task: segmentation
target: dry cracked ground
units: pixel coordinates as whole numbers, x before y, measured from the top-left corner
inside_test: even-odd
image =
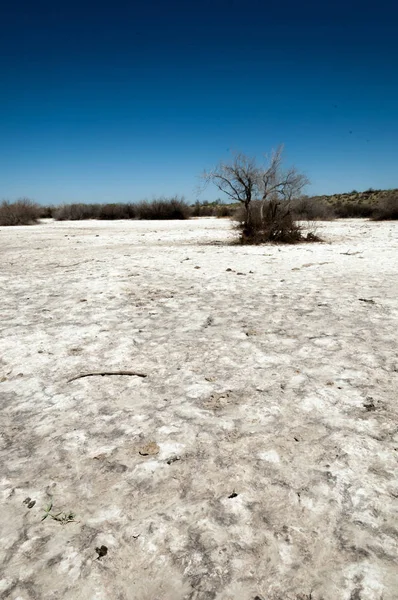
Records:
[[[35,227],[1,228],[1,317],[0,372],[1,415],[0,596],[9,600],[396,600],[398,596],[398,421],[397,417],[398,223],[354,221],[324,223],[317,226],[326,243],[295,246],[242,247],[228,243],[234,237],[229,221],[206,219],[183,222],[121,222],[43,223]],[[147,377],[124,374],[74,378],[84,373],[139,372]]]

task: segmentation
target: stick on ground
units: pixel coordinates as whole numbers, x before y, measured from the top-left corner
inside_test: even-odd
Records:
[[[81,378],[96,376],[135,376],[144,378],[148,376],[146,374],[133,371],[105,371],[103,372],[95,372],[80,374],[68,380],[67,383],[69,383]]]

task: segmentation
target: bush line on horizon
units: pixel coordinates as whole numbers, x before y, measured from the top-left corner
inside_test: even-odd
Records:
[[[93,204],[73,203],[60,206],[42,206],[26,198],[22,198],[14,202],[4,200],[0,205],[0,226],[29,225],[38,223],[40,219],[51,218],[58,220],[83,220],[87,219],[112,220],[135,219],[139,220],[174,219],[185,219],[193,217],[229,217],[235,219],[239,219],[238,207],[234,204],[224,204],[218,201],[210,202],[204,201],[189,205],[181,198],[161,199],[150,202]],[[302,221],[331,220],[338,218],[369,218],[373,220],[398,220],[398,190],[385,190],[381,199],[376,203],[371,203],[365,199],[346,201],[340,199],[343,195],[337,196],[337,200],[333,203],[317,197],[302,196],[292,201],[291,208],[294,218]]]

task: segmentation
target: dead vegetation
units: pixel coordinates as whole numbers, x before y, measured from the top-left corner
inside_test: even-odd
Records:
[[[291,203],[291,210],[296,220],[307,221],[327,221],[335,218],[336,214],[333,208],[325,203],[305,195],[295,199]]]
[[[315,237],[305,235],[292,208],[294,203],[309,182],[305,175],[298,172],[295,167],[284,169],[282,158],[283,147],[279,146],[261,165],[255,158],[241,154],[237,154],[230,163],[221,162],[211,170],[203,174],[203,181],[205,186],[212,183],[232,201],[241,204],[241,209],[235,216],[239,224],[237,228],[241,231],[240,240],[241,244],[258,244],[270,242],[287,243],[296,243],[302,241],[315,241]]]
[[[60,206],[41,206],[25,198],[13,202],[3,201],[0,207],[0,226],[36,224],[41,219],[53,218],[58,221],[107,220],[182,220],[194,217],[206,217],[229,218],[245,224],[242,237],[243,243],[262,243],[259,241],[303,241],[297,221],[326,221],[338,218],[366,218],[376,220],[396,220],[398,216],[398,190],[372,190],[327,196],[307,196],[300,193],[308,182],[305,176],[300,174],[293,168],[283,172],[281,168],[281,148],[272,155],[267,168],[258,168],[253,160],[238,154],[231,165],[219,164],[215,170],[204,175],[207,183],[213,178],[219,182],[230,202],[226,203],[219,199],[212,201],[197,201],[190,205],[181,197],[176,196],[171,198],[162,197],[153,200],[134,203],[73,203]],[[264,204],[263,219],[260,230],[257,206],[260,201]],[[250,232],[250,220],[256,228],[256,232]],[[268,220],[274,215],[277,222],[273,224]],[[281,232],[281,219],[285,230]],[[290,217],[286,216],[287,207]]]
[[[52,211],[52,217],[59,221],[96,219],[101,220],[137,219],[142,220],[183,220],[189,218],[190,214],[190,208],[183,198],[177,196],[170,198],[162,197],[149,201],[143,201],[136,203],[86,204],[82,203],[66,204]]]
[[[216,217],[218,218],[233,217],[235,213],[238,206],[236,203],[230,204],[226,204],[218,200],[212,202],[206,201],[200,202],[198,199],[191,207],[191,217]]]
[[[252,203],[251,208],[251,227],[248,233],[245,228],[244,211],[241,209],[236,212],[237,228],[240,232],[240,236],[239,241],[244,244],[258,244],[270,242],[292,244],[309,241],[307,242],[321,241],[314,231],[308,231],[308,228],[301,224],[289,205],[281,202],[268,202],[263,205],[257,201]]]
[[[395,191],[386,196],[375,210],[373,214],[373,219],[378,221],[385,220],[398,220],[398,191]]]
[[[0,205],[0,226],[30,225],[37,223],[40,217],[40,206],[26,198],[22,198],[12,203],[4,200]]]
[[[148,376],[146,374],[134,371],[101,371],[99,372],[95,372],[80,374],[76,376],[69,379],[68,382],[69,383],[82,378],[97,376],[102,376],[100,377],[109,376],[135,376],[145,378]]]

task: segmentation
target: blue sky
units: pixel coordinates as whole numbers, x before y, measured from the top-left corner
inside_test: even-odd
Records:
[[[304,171],[312,182],[309,193],[329,193],[374,187],[398,187],[398,9],[393,2],[302,2],[230,1],[107,2],[21,2],[0,8],[0,198],[30,197],[42,203],[128,201],[178,193],[194,201],[200,172],[237,151],[260,156],[283,142],[286,160]],[[217,190],[208,190],[201,198],[217,198]]]

